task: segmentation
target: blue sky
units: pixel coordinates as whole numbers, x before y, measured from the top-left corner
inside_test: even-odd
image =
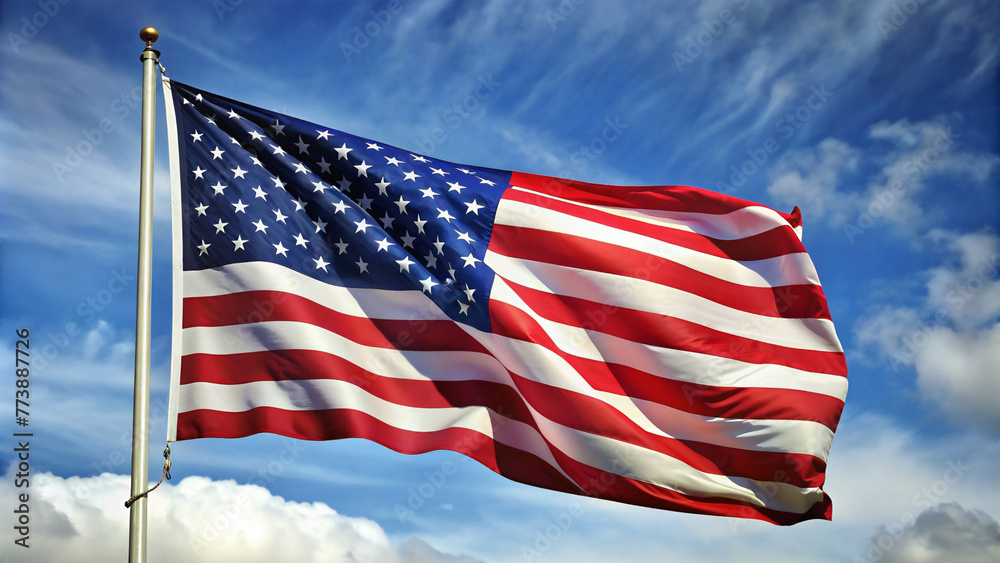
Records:
[[[697,185],[804,214],[804,241],[819,271],[848,360],[851,393],[830,456],[827,489],[834,502],[834,520],[780,528],[768,524],[677,514],[574,497],[519,485],[449,451],[408,457],[360,440],[306,444],[274,436],[176,443],[172,483],[150,497],[150,561],[248,559],[422,561],[623,560],[926,561],[1000,554],[1000,238],[999,13],[990,1],[759,2],[754,0],[616,3],[591,0],[432,2],[92,2],[44,0],[0,4],[0,335],[11,358],[18,329],[30,328],[34,362],[31,392],[32,549],[14,552],[11,526],[5,524],[0,552],[15,559],[103,561],[106,548],[125,556],[128,489],[139,162],[140,28],[156,25],[167,76],[216,93],[446,160],[603,183]],[[167,142],[162,95],[158,95],[155,189],[151,475],[158,475],[166,418],[170,300]],[[14,423],[10,406],[0,464],[11,468]],[[10,468],[0,482],[0,500],[12,504],[16,492]]]

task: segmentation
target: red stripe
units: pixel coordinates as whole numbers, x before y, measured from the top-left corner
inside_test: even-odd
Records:
[[[673,261],[644,252],[582,237],[534,229],[496,225],[491,238],[489,250],[503,256],[640,279],[676,289],[702,297],[734,309],[763,316],[791,318],[830,318],[826,300],[821,287],[817,285],[790,285],[774,287],[750,287],[726,281]]]
[[[510,190],[504,194],[504,200],[518,201],[531,205],[552,210],[594,222],[707,254],[739,261],[761,260],[796,253],[806,253],[801,242],[790,225],[784,223],[764,232],[737,239],[719,239],[696,233],[658,225],[571,203],[532,193],[516,190]]]
[[[550,445],[550,449],[559,464],[579,485],[568,480],[543,460],[533,454],[492,440],[479,432],[456,427],[429,433],[403,430],[387,424],[369,414],[351,410],[290,411],[261,407],[250,411],[235,413],[203,410],[181,413],[178,417],[178,440],[206,437],[236,438],[266,432],[302,439],[325,440],[355,437],[368,439],[401,453],[417,454],[440,449],[454,450],[475,459],[492,470],[512,480],[553,490],[591,496],[635,505],[694,513],[759,519],[782,525],[788,525],[814,518],[830,518],[830,501],[827,495],[803,515],[747,505],[729,498],[687,496],[671,490],[600,470],[576,461]]]
[[[415,408],[440,408],[481,406],[540,430],[525,401],[547,418],[568,427],[630,443],[674,457],[700,471],[722,475],[726,474],[767,481],[778,471],[788,474],[788,483],[805,487],[821,485],[825,464],[814,456],[748,450],[664,437],[649,433],[615,409],[602,402],[578,393],[543,384],[511,374],[515,388],[500,383],[476,380],[464,381],[422,381],[387,378],[367,372],[340,358],[319,352],[300,350],[283,350],[223,356],[199,354],[182,358],[182,379],[190,383],[192,373],[213,373],[212,383],[233,384],[257,381],[300,379],[326,379],[347,381],[386,401]],[[292,371],[295,366],[301,366],[301,371]]]
[[[335,333],[363,345],[390,349],[455,350],[485,351],[476,340],[450,320],[400,320],[359,317],[338,312],[295,294],[272,291],[249,291],[208,297],[190,297],[184,299],[183,327],[208,326],[224,326],[263,321],[290,321],[308,323]]]
[[[597,302],[539,291],[504,280],[530,309],[548,320],[597,331],[637,343],[734,359],[750,363],[782,365],[806,371],[846,376],[844,353],[798,349],[763,342],[723,332],[688,321],[664,315],[623,308],[613,308]],[[504,331],[508,327],[517,327],[524,322],[524,316],[510,313],[513,307],[494,299],[489,303],[494,332],[514,336]],[[516,338],[528,339],[532,337],[518,334]]]
[[[512,172],[511,185],[521,187],[552,196],[589,204],[624,208],[703,213],[708,214],[724,214],[748,207],[765,207],[756,203],[723,194],[689,186],[607,186],[518,172]],[[789,214],[776,212],[787,220],[793,216]]]

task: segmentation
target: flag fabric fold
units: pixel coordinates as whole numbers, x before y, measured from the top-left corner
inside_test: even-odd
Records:
[[[174,307],[169,440],[241,437],[264,432],[311,440],[364,438],[409,455],[447,448],[471,457],[507,478],[539,487],[656,508],[788,523],[831,516],[831,502],[823,488],[828,452],[847,394],[846,364],[816,271],[802,244],[798,210],[788,215],[742,199],[685,186],[622,187],[600,185],[446,162],[250,105],[164,79],[171,161]]]

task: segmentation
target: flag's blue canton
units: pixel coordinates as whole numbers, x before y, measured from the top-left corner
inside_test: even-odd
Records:
[[[494,274],[483,263],[498,203],[511,178],[509,172],[449,163],[251,106],[173,82],[174,105],[180,117],[183,224],[184,270],[199,270],[237,262],[268,261],[290,267],[319,280],[348,287],[422,290],[451,318],[489,331],[488,300]]]

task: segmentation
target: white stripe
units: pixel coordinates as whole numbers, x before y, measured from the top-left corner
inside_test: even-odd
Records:
[[[696,295],[646,280],[528,260],[510,258],[492,251],[487,251],[485,261],[499,276],[523,286],[560,295],[585,299],[615,307],[637,310],[681,319],[730,334],[776,345],[807,350],[842,352],[832,321],[825,319],[800,319],[764,316],[737,310]]]
[[[819,489],[805,489],[777,482],[763,484],[749,479],[703,473],[672,457],[634,445],[591,434],[553,422],[531,409],[542,434],[559,450],[580,462],[610,473],[653,484],[692,496],[716,496],[800,514],[823,498]],[[432,432],[454,427],[465,428],[493,436],[493,425],[486,409],[482,407],[428,409],[408,407],[382,400],[349,383],[327,380],[257,382],[238,385],[218,385],[206,383],[192,383],[180,387],[182,402],[192,410],[204,409],[239,412],[258,407],[268,407],[294,411],[341,408],[365,412],[394,427],[417,432]],[[517,421],[509,420],[501,427],[511,434],[494,437],[500,442],[535,455],[558,468],[553,457],[534,429]],[[514,433],[518,438],[510,444],[503,440]],[[594,484],[580,483],[588,490],[594,491]]]
[[[558,349],[581,358],[628,366],[649,374],[678,381],[725,387],[752,387],[809,391],[845,400],[847,391],[847,379],[842,376],[801,370],[777,364],[756,364],[723,357],[644,344],[596,331],[545,319],[529,308],[503,280],[498,278],[492,287],[491,299],[509,304],[535,320],[553,340]]]
[[[668,260],[694,269],[717,278],[737,284],[753,287],[775,287],[787,285],[819,285],[819,278],[807,253],[795,253],[768,259],[749,261],[737,261],[703,253],[643,235],[622,230],[567,214],[512,200],[502,199],[497,210],[495,223],[516,227],[534,228],[596,240],[650,254],[658,260]]]
[[[250,291],[273,291],[297,294],[327,308],[348,315],[378,319],[425,320],[448,320],[447,316],[422,291],[387,290],[343,287],[322,282],[280,265],[268,262],[247,262],[231,264],[211,269],[184,272],[184,297],[203,297]],[[263,303],[259,312],[263,315],[274,303]],[[400,311],[407,311],[401,316]]]
[[[735,240],[753,236],[783,226],[791,228],[790,224],[783,217],[773,210],[763,206],[753,205],[722,214],[671,211],[655,209],[627,208],[588,204],[543,193],[513,185],[514,190],[535,195],[580,207],[592,209],[624,218],[656,226],[700,234],[707,237],[724,240]]]

